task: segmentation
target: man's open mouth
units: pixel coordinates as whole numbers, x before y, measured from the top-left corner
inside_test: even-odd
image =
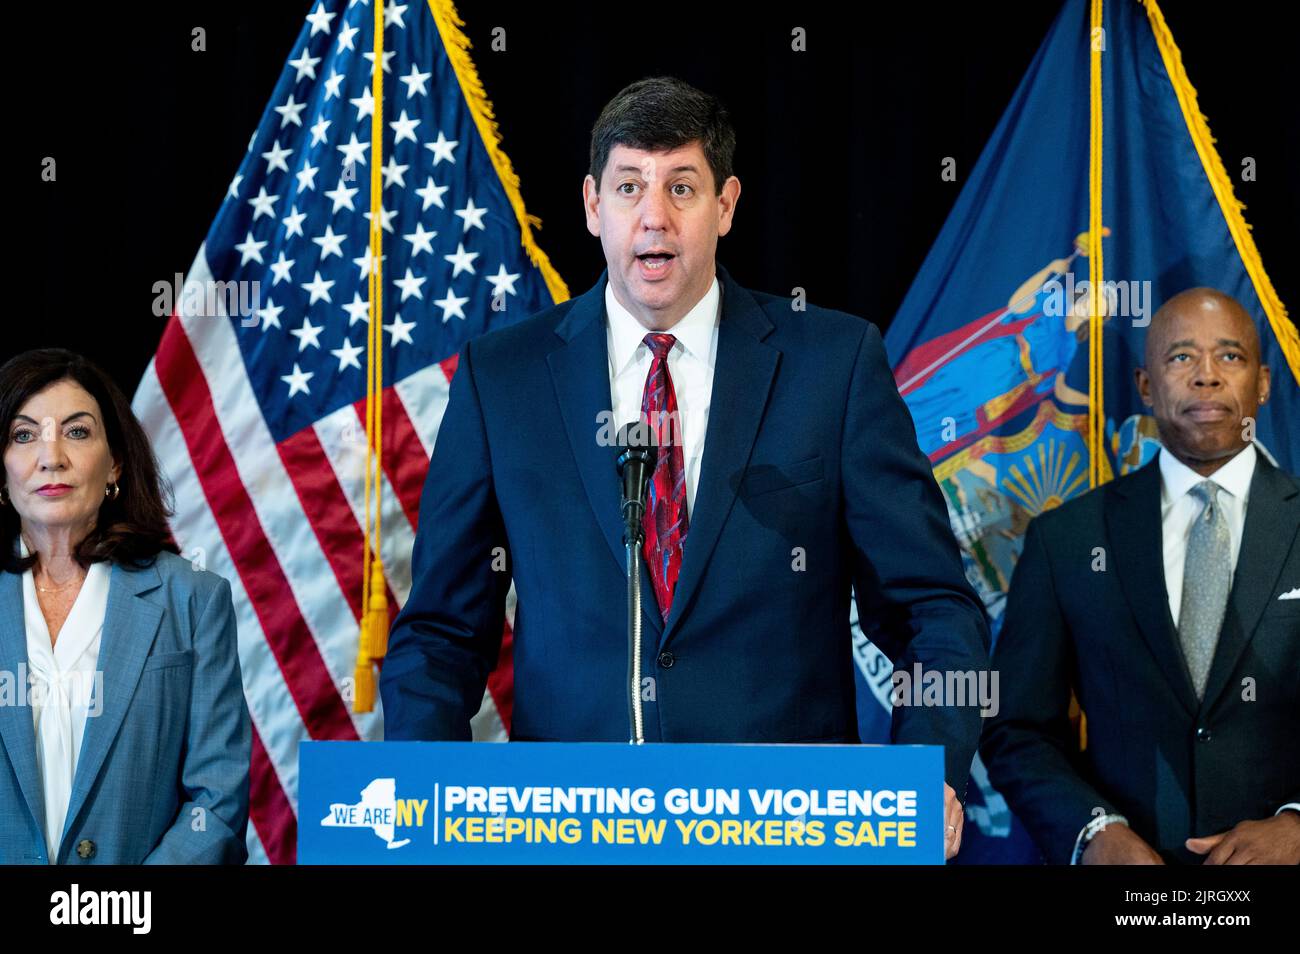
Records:
[[[663,267],[666,263],[676,257],[670,253],[662,252],[643,253],[637,256],[638,260],[651,269],[655,269]]]

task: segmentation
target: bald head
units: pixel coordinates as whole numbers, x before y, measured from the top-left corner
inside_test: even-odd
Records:
[[[1194,287],[1178,293],[1167,300],[1155,313],[1148,329],[1145,348],[1145,361],[1149,368],[1176,337],[1170,336],[1170,330],[1188,325],[1200,326],[1207,322],[1227,325],[1236,333],[1232,340],[1244,350],[1248,350],[1258,364],[1261,357],[1259,337],[1255,324],[1246,310],[1236,299],[1216,289],[1205,287]]]
[[[1163,446],[1189,467],[1206,477],[1248,444],[1260,406],[1269,399],[1269,369],[1261,363],[1260,341],[1254,321],[1239,301],[1215,289],[1197,286],[1174,295],[1157,310],[1148,328],[1145,350],[1145,368],[1136,369],[1138,391],[1155,416]]]

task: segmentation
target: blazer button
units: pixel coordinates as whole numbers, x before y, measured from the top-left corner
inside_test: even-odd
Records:
[[[675,657],[671,652],[665,651],[659,654],[657,661],[662,668],[672,668],[675,662]]]
[[[87,839],[81,839],[76,846],[76,852],[79,857],[83,859],[88,859],[94,857],[96,850],[96,845],[94,841]]]
[[[1209,742],[1212,738],[1212,733],[1207,727],[1201,726],[1196,731],[1196,737],[1199,742]]]

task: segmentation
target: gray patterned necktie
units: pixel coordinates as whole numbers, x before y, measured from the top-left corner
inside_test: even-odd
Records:
[[[1204,505],[1193,524],[1187,544],[1178,630],[1182,649],[1198,699],[1203,698],[1228,599],[1231,573],[1231,547],[1228,523],[1218,498],[1219,486],[1211,480],[1203,480],[1188,492]]]

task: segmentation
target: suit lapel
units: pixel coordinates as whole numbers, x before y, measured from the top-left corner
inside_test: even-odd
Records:
[[[101,769],[133,698],[144,663],[152,646],[163,612],[161,607],[145,600],[140,595],[160,585],[160,577],[155,567],[131,571],[116,562],[112,568],[97,668],[103,675],[103,687],[99,702],[101,709],[96,717],[88,718],[73,783],[63,838],[73,826]]]
[[[1206,712],[1225,689],[1274,591],[1287,555],[1294,544],[1300,525],[1300,489],[1293,480],[1273,466],[1259,453],[1251,485],[1241,543],[1226,614],[1208,677],[1203,702]]]
[[[612,435],[623,422],[611,421],[612,396],[610,387],[604,295],[607,273],[603,273],[594,287],[576,300],[555,331],[567,343],[546,355],[567,435],[591,509],[621,574],[626,574],[626,556],[620,512],[621,494],[616,466],[619,447],[602,445],[596,440],[603,420]],[[659,634],[664,624],[654,604],[654,590],[647,570],[642,560],[643,616]]]
[[[0,706],[0,741],[7,751],[31,815],[40,831],[44,832],[45,814],[41,781],[37,768],[33,714],[30,705],[26,704],[28,690],[26,633],[21,574],[0,573],[0,672],[12,674],[11,688],[16,697]]]
[[[722,290],[722,309],[707,430],[697,490],[671,610],[660,643],[661,648],[673,637],[699,586],[700,581],[737,494],[739,480],[747,464],[779,362],[780,351],[762,342],[774,327],[751,296],[719,265],[717,271]]]
[[[643,560],[642,583],[646,614],[663,645],[677,628],[693,597],[737,493],[738,481],[729,478],[743,471],[758,430],[779,359],[779,351],[761,342],[774,328],[750,294],[718,264],[717,273],[723,294],[710,411],[700,475],[671,612],[665,625],[654,607],[653,588]],[[588,292],[579,297],[555,329],[566,344],[546,356],[566,430],[591,509],[621,572],[625,572],[626,556],[619,513],[620,495],[615,466],[618,449],[597,444],[596,432],[611,410],[604,300],[607,271]]]
[[[1111,544],[1113,568],[1142,636],[1182,705],[1193,716],[1197,711],[1198,703],[1168,610],[1168,598],[1163,569],[1160,492],[1161,483],[1158,460],[1153,460],[1130,477],[1107,486],[1106,522],[1108,538]]]

